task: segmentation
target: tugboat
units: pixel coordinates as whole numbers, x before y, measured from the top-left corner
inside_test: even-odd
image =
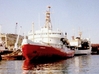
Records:
[[[39,62],[44,61],[42,62],[56,60],[66,58],[73,57],[74,55],[74,51],[68,48],[67,47],[68,43],[68,39],[66,38],[67,34],[68,33],[62,34],[64,33],[59,30],[54,31],[52,30],[52,26],[50,16],[50,8],[52,7],[48,6],[49,10],[47,11],[46,12],[46,18],[44,28],[43,26],[40,30],[34,31],[34,30],[33,28],[32,30],[28,35],[28,39],[26,38],[23,39],[22,46],[22,51],[24,58],[25,56],[24,66],[26,70],[26,66],[28,67],[27,65],[32,62]],[[34,24],[33,27],[34,28]]]
[[[89,38],[84,38],[83,40],[82,36],[81,38],[82,32],[79,32],[79,36],[75,38],[76,37],[72,36],[72,40],[70,41],[69,42],[70,46],[69,47],[75,51],[75,55],[89,54],[91,54],[91,50],[92,46],[91,48],[91,42]]]

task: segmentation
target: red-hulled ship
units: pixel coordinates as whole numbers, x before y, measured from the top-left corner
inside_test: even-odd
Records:
[[[23,55],[25,58],[25,65],[27,65],[31,62],[37,62],[46,61],[50,61],[64,58],[73,57],[74,55],[74,51],[69,49],[70,48],[67,48],[68,43],[68,39],[66,37],[67,33],[65,33],[65,35],[59,30],[53,31],[52,28],[50,17],[50,10],[50,6],[48,7],[49,9],[47,12],[46,10],[46,19],[44,27],[43,26],[40,30],[34,31],[34,29],[32,29],[32,31],[30,31],[28,35],[28,39],[24,38],[26,39],[23,39],[22,45],[22,49]],[[34,28],[34,26],[32,27]]]

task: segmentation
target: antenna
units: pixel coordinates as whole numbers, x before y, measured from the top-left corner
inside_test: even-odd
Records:
[[[38,13],[38,26],[41,27],[40,24],[40,13]]]
[[[32,28],[33,40],[34,42],[34,23],[32,23]]]
[[[79,35],[81,39],[82,33],[80,29],[79,27]]]
[[[50,8],[52,7],[48,6],[50,12]]]
[[[17,24],[19,23],[16,23],[15,30],[15,34],[17,34]]]

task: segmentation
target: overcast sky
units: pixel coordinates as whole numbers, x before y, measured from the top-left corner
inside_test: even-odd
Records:
[[[33,21],[34,22],[34,26],[35,30],[41,29],[39,28],[43,26],[44,26],[45,22],[45,13],[47,9],[47,6],[51,5],[51,20],[53,28],[53,30],[57,30],[57,28],[64,32],[67,32],[68,36],[67,36],[70,40],[72,35],[78,36],[79,29],[81,32],[82,30],[82,36],[86,38],[89,37],[91,38],[92,43],[99,43],[99,0],[0,0],[0,24],[2,27],[2,28],[1,32],[6,33],[14,33],[16,32],[15,28],[16,26],[16,22],[18,23],[17,26],[17,34],[21,25],[22,27],[21,34],[25,33],[27,34],[32,28],[31,29]]]

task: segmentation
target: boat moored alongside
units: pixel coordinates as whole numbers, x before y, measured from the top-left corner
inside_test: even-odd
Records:
[[[89,38],[81,38],[81,33],[80,36],[75,38],[74,37],[73,35],[71,42],[70,40],[70,48],[74,50],[75,51],[75,55],[89,54],[91,54],[91,48],[92,50],[91,43],[91,42]]]

